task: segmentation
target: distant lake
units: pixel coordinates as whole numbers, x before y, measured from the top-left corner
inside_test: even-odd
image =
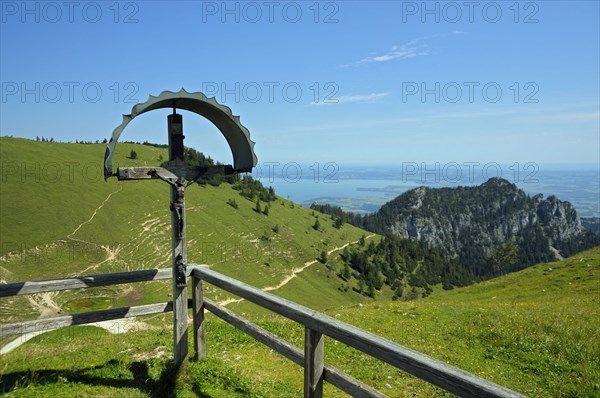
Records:
[[[316,176],[312,169],[300,177],[297,173],[284,177],[276,175],[272,178],[260,177],[264,185],[274,187],[277,194],[308,207],[312,202],[317,201],[322,204],[328,203],[341,206],[347,210],[356,210],[355,205],[360,204],[368,211],[373,211],[386,202],[406,191],[419,186],[440,187],[450,187],[478,185],[488,180],[476,174],[463,176],[459,181],[455,174],[446,173],[446,178],[441,178],[441,174],[410,175],[406,172],[404,175],[390,176],[390,170],[380,171],[372,168],[346,167],[343,171],[324,173]],[[600,217],[600,174],[598,170],[539,170],[518,175],[506,168],[504,178],[513,183],[530,195],[541,193],[545,196],[556,195],[560,200],[572,202],[580,215],[586,217],[593,216]],[[494,176],[495,170],[490,170],[490,177]]]

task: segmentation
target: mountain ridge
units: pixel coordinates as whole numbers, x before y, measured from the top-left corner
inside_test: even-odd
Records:
[[[502,272],[511,272],[534,264],[567,257],[600,243],[600,239],[582,227],[581,221],[575,209],[570,202],[560,200],[554,194],[545,198],[540,194],[532,197],[505,179],[495,177],[477,186],[462,186],[451,188],[433,188],[422,186],[407,191],[383,205],[377,212],[363,216],[348,215],[330,206],[313,204],[312,208],[340,217],[344,217],[353,224],[375,233],[390,234],[419,241],[439,250],[442,254],[454,259],[478,276],[493,276],[500,271],[497,266],[487,266],[505,252],[516,251],[516,257],[505,264],[499,264]]]

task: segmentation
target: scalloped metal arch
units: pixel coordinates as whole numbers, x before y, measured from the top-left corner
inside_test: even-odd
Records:
[[[135,105],[129,115],[123,115],[122,123],[114,129],[105,153],[104,166],[104,175],[105,179],[113,175],[112,166],[112,159],[116,145],[121,134],[128,124],[136,117],[142,114],[153,110],[174,107],[192,112],[204,117],[210,121],[219,129],[226,139],[232,152],[234,161],[234,169],[239,172],[250,172],[257,163],[257,158],[254,152],[254,143],[250,138],[250,133],[240,122],[240,117],[234,115],[229,107],[218,103],[214,97],[209,98],[201,92],[188,93],[183,87],[179,92],[164,91],[157,96],[150,96],[146,102]]]

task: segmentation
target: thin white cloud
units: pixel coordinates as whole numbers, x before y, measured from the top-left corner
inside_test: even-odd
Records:
[[[600,112],[596,111],[590,112],[570,112],[550,114],[544,115],[537,118],[538,121],[554,121],[577,122],[600,122]]]
[[[389,95],[389,93],[372,93],[365,95],[357,95],[341,96],[334,99],[329,100],[326,102],[311,102],[310,105],[320,106],[327,105],[335,105],[353,103],[369,103],[376,102],[381,99]]]
[[[585,112],[571,111],[563,112],[555,108],[538,109],[534,112],[522,108],[512,107],[507,109],[491,110],[484,110],[468,112],[424,112],[405,117],[385,119],[366,119],[347,121],[338,121],[309,125],[303,125],[289,126],[285,131],[291,134],[296,133],[317,132],[341,130],[365,130],[385,127],[389,128],[400,127],[405,128],[413,126],[415,123],[420,126],[425,122],[433,120],[441,121],[455,119],[477,119],[482,120],[494,118],[505,118],[510,115],[513,120],[518,120],[520,124],[524,121],[536,123],[554,120],[585,122],[599,122],[600,114],[596,111]]]
[[[401,45],[394,46],[387,52],[383,54],[370,56],[362,59],[353,65],[358,65],[368,63],[375,63],[386,62],[394,60],[414,58],[420,56],[426,56],[431,54],[428,44],[422,42],[425,40],[441,37],[466,34],[466,32],[461,30],[453,30],[448,33],[440,33],[414,39]]]
[[[405,59],[429,55],[429,51],[426,44],[419,44],[419,39],[415,39],[399,46],[394,46],[385,54],[367,57],[362,59],[359,63],[385,62],[397,59]]]

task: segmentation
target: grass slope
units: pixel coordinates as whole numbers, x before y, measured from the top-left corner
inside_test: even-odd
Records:
[[[272,292],[289,298],[531,396],[600,397],[600,247],[557,263],[540,265],[470,287],[448,291],[437,290],[428,298],[409,302],[371,301],[349,290],[339,290],[337,249],[360,238],[365,232],[347,225],[337,231],[328,216],[318,216],[324,231],[311,228],[317,217],[310,211],[283,199],[272,202],[269,216],[254,212],[254,203],[244,199],[226,183],[218,187],[193,185],[186,196],[189,262],[210,264],[217,270],[262,288],[282,286]],[[102,145],[59,144],[0,137],[2,168],[0,191],[0,283],[170,266],[170,217],[168,209],[168,187],[159,181],[131,182],[103,181],[101,177]],[[0,391],[17,396],[266,396],[294,397],[301,394],[302,370],[209,314],[207,322],[208,360],[191,364],[187,377],[173,382],[168,360],[172,356],[170,314],[142,318],[150,329],[115,335],[94,327],[75,327],[42,334],[0,359]],[[170,282],[147,283],[6,299],[0,300],[0,318],[5,322],[53,315],[59,311],[75,313],[104,308],[170,300]],[[446,396],[439,389],[327,339],[325,360],[392,396]],[[302,346],[303,328],[243,301],[229,306],[297,345]],[[148,146],[120,144],[115,162],[122,165],[155,165],[165,150]],[[330,251],[328,267],[318,263],[307,266],[323,250]],[[207,287],[207,296],[218,301],[230,299],[226,293]],[[124,158],[133,148],[139,154],[136,160]],[[327,385],[327,396],[343,396]],[[234,198],[240,206],[236,211],[226,202]],[[388,299],[392,292],[382,291],[378,297]]]
[[[344,307],[329,311],[331,315],[532,397],[600,397],[600,319],[598,312],[600,301],[600,246],[559,262],[539,265],[476,285],[450,291],[436,291],[429,297],[411,302],[386,301]],[[111,395],[116,396],[222,396],[291,397],[302,395],[302,369],[209,314],[207,321],[207,361],[192,362],[187,378],[172,382],[168,358],[172,355],[168,317],[159,316],[167,325],[160,328],[121,335],[109,335],[105,331],[90,327],[69,328],[41,335],[3,357],[3,365],[0,377],[0,392],[10,392],[14,396],[69,396],[76,392],[81,396]],[[377,388],[391,397],[419,396],[423,397],[450,395],[413,377],[327,338],[325,344],[326,361]],[[260,325],[298,346],[302,347],[303,329],[292,322],[276,317],[259,317]],[[345,396],[327,384],[325,396]]]
[[[600,397],[600,260],[600,246],[564,260],[536,266],[482,283],[449,291],[437,290],[430,297],[410,302],[382,301],[330,309],[329,314],[350,323],[532,397]],[[374,386],[391,397],[417,396],[424,397],[450,395],[428,384],[358,352],[328,339],[325,344],[326,360],[333,365]],[[248,378],[270,360],[270,354],[250,340],[243,344],[232,344],[222,359],[244,357],[245,361],[231,361],[240,373]],[[302,347],[303,329],[286,320],[257,318],[264,327]],[[294,366],[276,362],[277,376],[300,390]]]
[[[5,137],[0,139],[0,156],[2,160],[2,182],[0,189],[0,283],[5,283],[144,269],[170,267],[171,261],[169,187],[163,181],[102,181],[102,163],[105,146],[100,144],[74,144],[41,142]],[[329,216],[320,215],[321,231],[312,228],[317,216],[314,212],[280,198],[271,204],[269,216],[253,211],[255,203],[244,198],[227,183],[218,187],[194,185],[188,188],[186,195],[188,262],[210,264],[219,271],[259,287],[276,286],[325,250],[330,251],[359,239],[365,232],[348,224],[337,230]],[[51,315],[59,311],[74,312],[169,300],[171,291],[170,281],[65,292],[14,298],[0,302],[0,315],[5,322]],[[122,143],[117,148],[114,165],[158,165],[160,156],[167,158],[166,148]],[[323,283],[321,275],[316,274],[312,281],[326,287],[310,295],[311,304],[316,301],[325,304],[330,298],[339,303],[359,300],[361,296],[352,292],[342,292]],[[207,296],[219,301],[230,298],[226,293],[208,289]],[[136,160],[126,158],[133,148],[137,154]],[[233,198],[238,204],[237,210],[226,203]]]

